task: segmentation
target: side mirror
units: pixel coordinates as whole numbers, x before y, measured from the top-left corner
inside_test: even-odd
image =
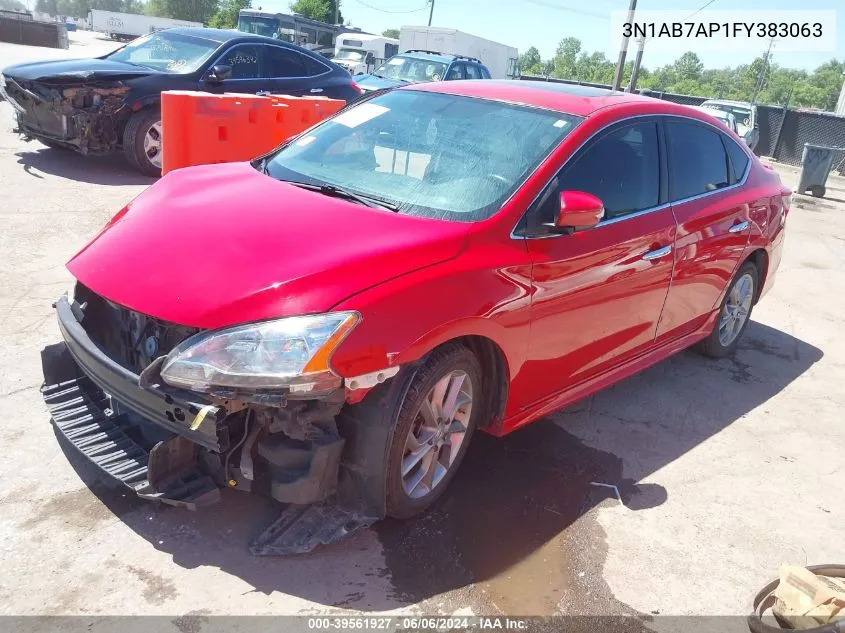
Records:
[[[213,83],[219,83],[229,78],[232,73],[232,66],[219,64],[209,69],[205,77],[206,81]]]
[[[605,212],[602,201],[591,194],[585,192],[568,190],[560,193],[560,209],[555,222],[555,229],[559,232],[568,234],[580,229],[594,227],[603,219]]]

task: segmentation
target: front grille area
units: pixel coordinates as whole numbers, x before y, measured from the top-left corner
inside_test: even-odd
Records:
[[[82,324],[87,333],[102,350],[114,360],[136,373],[140,373],[158,357],[167,354],[182,341],[199,332],[199,328],[187,327],[167,322],[139,313],[116,304],[95,293],[80,283],[76,283],[74,296],[77,303],[84,306]]]

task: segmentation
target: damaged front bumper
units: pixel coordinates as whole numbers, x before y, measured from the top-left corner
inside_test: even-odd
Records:
[[[318,544],[332,542],[378,519],[341,509],[334,501],[344,440],[339,435],[333,420],[340,404],[312,406],[299,402],[293,407],[260,407],[234,403],[216,403],[199,394],[173,389],[156,382],[155,372],[134,373],[106,354],[83,327],[84,307],[63,296],[55,305],[63,343],[46,348],[42,354],[46,381],[42,391],[57,432],[104,474],[122,483],[143,498],[192,509],[219,501],[221,486],[263,493],[291,506],[252,544],[253,553],[283,555],[308,551]]]
[[[26,137],[50,141],[75,149],[84,154],[104,154],[115,150],[120,142],[119,134],[126,113],[125,100],[130,88],[119,82],[109,82],[102,85],[59,85],[20,80],[7,76],[0,88],[2,95],[16,110],[17,132]]]

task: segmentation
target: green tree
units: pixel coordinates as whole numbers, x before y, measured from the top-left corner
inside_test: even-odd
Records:
[[[18,0],[0,0],[0,10],[13,11],[17,11],[21,12],[26,11],[26,7],[23,3]]]
[[[214,28],[229,29],[237,27],[239,12],[243,9],[251,8],[251,0],[223,0],[220,5],[217,11],[211,18],[208,23],[209,26]]]
[[[694,52],[688,51],[676,60],[673,65],[676,75],[679,80],[691,80],[698,81],[701,77],[703,69],[703,64],[698,56]]]
[[[290,6],[291,11],[312,19],[331,24],[335,24],[335,9],[340,0],[296,0]],[[338,9],[338,16],[337,23],[343,23],[342,13]]]
[[[385,29],[382,34],[383,37],[398,39],[400,35],[400,29],[391,28],[389,29]]]
[[[144,7],[144,13],[153,16],[164,17],[189,21],[196,21],[206,24],[218,11],[219,0],[148,0]]]
[[[580,39],[573,37],[567,37],[560,41],[553,59],[554,69],[553,73],[555,77],[570,79],[583,79],[577,75],[577,71],[578,55],[582,48],[582,44]]]
[[[526,52],[519,56],[518,63],[521,72],[530,75],[538,75],[543,74],[544,68],[540,53],[537,48],[532,46]]]

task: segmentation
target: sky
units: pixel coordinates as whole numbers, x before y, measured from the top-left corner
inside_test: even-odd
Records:
[[[610,35],[610,11],[627,9],[628,0],[592,0],[586,3],[578,0],[435,0],[432,26],[452,28],[516,47],[520,53],[535,45],[545,60],[552,57],[561,39],[572,36],[582,39],[582,50],[604,52],[612,61],[617,58],[620,41]],[[838,9],[836,52],[778,52],[776,42],[773,49],[773,62],[785,67],[811,70],[832,58],[845,59],[845,4],[840,0],[713,0],[706,9],[738,9],[758,11],[780,9]],[[367,32],[379,33],[388,28],[399,28],[404,25],[427,25],[430,4],[425,0],[341,0],[341,11],[345,20]],[[747,63],[764,53],[767,43],[761,40],[760,53],[743,52],[739,53],[707,51],[697,52],[706,68],[716,68]],[[638,0],[638,9],[668,9],[696,11],[710,0]],[[646,45],[642,65],[652,68],[672,62],[680,53],[650,52]],[[253,0],[253,7],[276,12],[289,12],[290,0]],[[628,55],[633,55],[633,46]]]

